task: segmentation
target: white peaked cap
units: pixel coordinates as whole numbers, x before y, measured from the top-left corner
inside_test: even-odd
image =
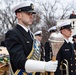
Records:
[[[56,30],[56,26],[54,26],[50,28],[49,27],[48,32],[49,32],[53,30]]]
[[[35,35],[42,34],[42,31],[38,31],[33,34]]]
[[[65,21],[64,19],[64,21],[59,23],[57,26],[60,27],[66,26],[71,24],[71,21],[69,20]]]
[[[30,6],[30,4],[35,4],[31,1],[22,1],[24,2],[20,2],[13,6],[12,6],[11,10],[13,11],[11,12],[14,12],[18,9],[24,7]]]

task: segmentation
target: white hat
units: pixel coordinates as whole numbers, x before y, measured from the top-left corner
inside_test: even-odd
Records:
[[[50,28],[49,27],[48,32],[51,32],[52,30],[52,32],[55,31],[56,31],[56,26],[54,26]]]
[[[34,34],[35,36],[40,35],[42,35],[42,31],[38,30],[40,31],[35,32]]]
[[[31,1],[23,1],[25,2],[21,2],[12,7],[11,11],[12,9],[12,12],[16,12],[14,13],[23,11],[26,12],[34,12],[35,13],[34,9],[34,5],[32,4],[35,4]]]
[[[61,22],[58,26],[61,30],[63,29],[67,29],[65,28],[69,29],[70,28],[71,29],[72,28],[71,23],[71,21],[65,21]]]

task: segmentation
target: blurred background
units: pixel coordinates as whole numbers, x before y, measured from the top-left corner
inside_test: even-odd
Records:
[[[35,5],[35,11],[38,13],[34,16],[35,18],[33,23],[34,24],[30,26],[30,28],[32,32],[36,32],[38,30],[42,30],[43,34],[44,39],[43,37],[42,41],[44,44],[47,40],[49,36],[49,33],[47,31],[49,28],[57,24],[57,22],[55,21],[59,20],[68,19],[70,15],[72,12],[73,10],[76,14],[76,0],[43,0],[45,1],[41,0],[32,0],[30,1],[36,2]],[[15,16],[16,15],[11,12],[11,8],[13,5],[18,3],[19,2],[26,1],[24,0],[6,0],[8,1],[4,0],[0,0],[0,43],[3,39],[4,41],[5,35],[5,33],[10,29],[14,27],[17,21]]]

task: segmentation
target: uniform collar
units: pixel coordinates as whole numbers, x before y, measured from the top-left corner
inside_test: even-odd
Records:
[[[67,40],[62,34],[63,39],[68,43],[70,42],[69,37]]]
[[[69,43],[69,40],[65,39],[66,42]]]
[[[20,25],[27,33],[29,29],[29,27],[27,28],[19,23],[17,24]]]
[[[40,41],[36,39],[39,44],[40,44]]]
[[[69,39],[64,38],[64,39],[68,44],[70,42]]]

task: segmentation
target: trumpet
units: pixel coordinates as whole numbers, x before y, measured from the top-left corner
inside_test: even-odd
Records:
[[[60,67],[61,73],[63,75],[69,75],[69,67],[68,62],[65,58],[61,63]]]

